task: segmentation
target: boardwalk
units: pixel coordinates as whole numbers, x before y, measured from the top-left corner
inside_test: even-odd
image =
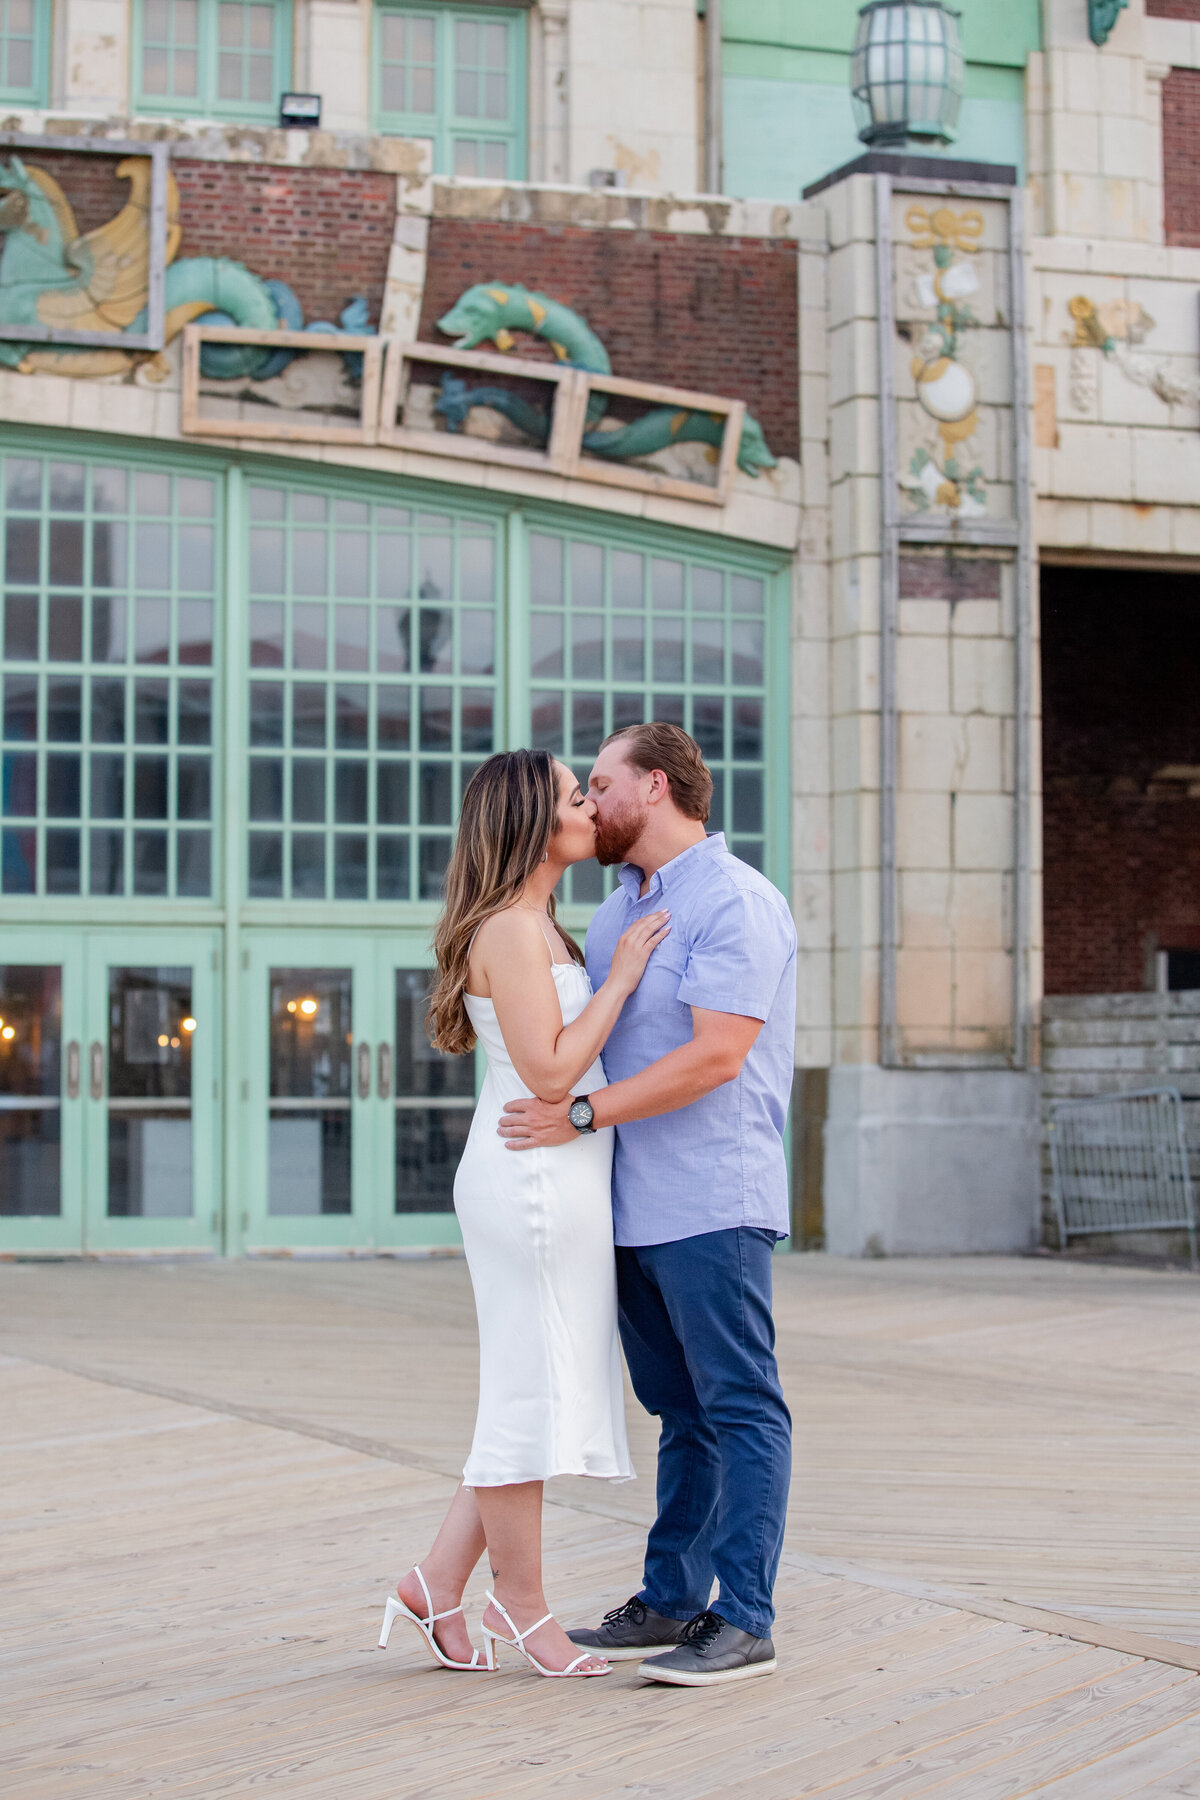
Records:
[[[781,1355],[797,1424],[797,1473],[779,1597],[781,1672],[773,1679],[713,1695],[645,1686],[629,1664],[604,1681],[551,1687],[525,1671],[469,1678],[428,1667],[399,1632],[386,1655],[373,1650],[383,1593],[432,1531],[466,1444],[474,1400],[474,1330],[466,1273],[460,1262],[0,1266],[0,1439],[5,1620],[0,1790],[18,1800],[205,1799],[278,1793],[290,1800],[541,1800],[541,1796],[875,1800],[1120,1800],[1200,1797],[1200,1535],[1197,1520],[1200,1283],[1188,1276],[1021,1261],[848,1264],[794,1257],[777,1265]],[[633,1590],[651,1482],[628,1486],[558,1483],[547,1524],[550,1596],[566,1619],[587,1619]],[[633,1412],[635,1461],[652,1472],[651,1424]]]

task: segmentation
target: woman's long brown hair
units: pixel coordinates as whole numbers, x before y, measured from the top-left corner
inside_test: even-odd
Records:
[[[547,751],[521,749],[493,755],[475,771],[463,796],[455,847],[450,859],[445,882],[446,903],[434,936],[437,971],[429,999],[427,1026],[434,1048],[450,1054],[463,1054],[474,1048],[476,1036],[465,1006],[470,944],[478,928],[493,914],[511,907],[541,863],[559,824],[555,761]],[[555,926],[574,959],[582,964],[583,953],[561,926]],[[553,920],[556,901],[550,896],[549,913]]]

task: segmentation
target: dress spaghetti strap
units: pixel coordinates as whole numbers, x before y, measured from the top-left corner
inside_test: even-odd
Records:
[[[558,963],[555,953],[557,938],[557,934],[552,937],[550,931],[547,927],[547,918],[545,914],[538,912],[539,922],[549,950],[552,968]]]
[[[555,953],[557,944],[562,941],[556,932],[553,937],[547,927],[547,915],[538,912],[539,923],[549,951],[552,967],[557,965],[558,960]],[[486,919],[476,927],[469,940],[467,951],[467,959],[468,965],[474,942]]]

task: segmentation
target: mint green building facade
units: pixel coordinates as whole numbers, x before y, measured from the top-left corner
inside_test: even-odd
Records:
[[[475,1062],[433,1053],[423,1030],[431,935],[463,786],[482,758],[505,745],[541,744],[585,772],[606,731],[646,716],[674,717],[702,741],[718,783],[714,819],[743,854],[786,880],[786,590],[779,556],[562,507],[526,505],[437,486],[93,436],[2,431],[6,587],[1,617],[0,1250],[15,1253],[383,1251],[454,1245],[451,1185],[475,1095]],[[591,864],[568,882],[565,918],[581,931],[608,879]]]
[[[793,200],[806,186],[861,153],[850,102],[850,52],[859,10],[852,0],[723,0],[721,15],[723,47],[722,82],[724,191]],[[966,62],[965,87],[956,141],[942,153],[960,159],[1025,168],[1025,74],[1029,55],[1040,48],[1039,0],[1007,0],[1002,6],[963,0],[960,24]]]

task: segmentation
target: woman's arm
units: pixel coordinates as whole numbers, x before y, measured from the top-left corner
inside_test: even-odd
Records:
[[[562,1101],[600,1053],[627,997],[636,987],[651,952],[669,931],[668,914],[650,914],[629,928],[617,946],[609,976],[574,1022],[563,1025],[548,943],[537,917],[524,908],[511,908],[489,919],[480,930],[473,961],[486,981],[505,1043],[521,1081],[538,1097],[551,1103]]]

